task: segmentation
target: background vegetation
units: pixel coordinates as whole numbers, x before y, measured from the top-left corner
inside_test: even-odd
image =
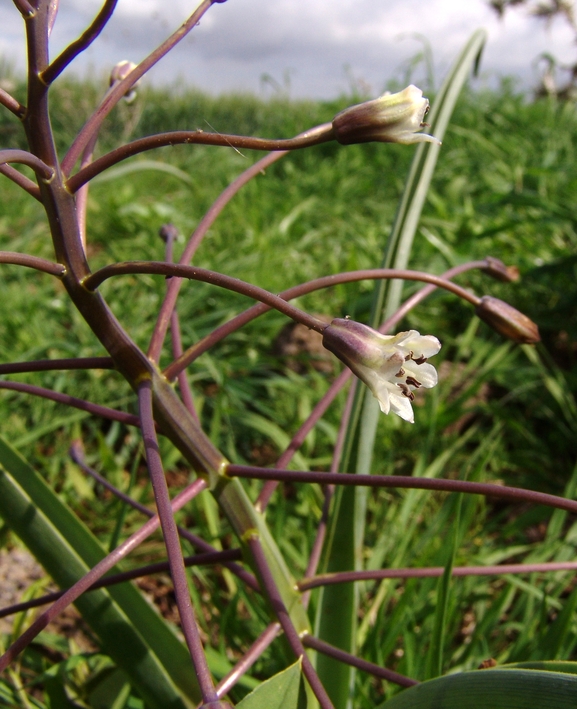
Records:
[[[550,98],[532,102],[504,82],[499,91],[466,94],[460,102],[447,133],[414,248],[411,267],[439,273],[456,264],[490,255],[520,268],[521,282],[506,286],[474,273],[461,282],[511,302],[539,323],[544,343],[535,349],[506,344],[452,297],[437,293],[407,318],[403,327],[438,336],[444,345],[436,360],[443,382],[418,402],[415,425],[384,416],[379,423],[374,472],[428,475],[502,483],[572,496],[577,483],[576,453],[577,235],[575,210],[577,125],[575,105]],[[284,158],[241,191],[211,230],[194,262],[277,291],[322,274],[378,266],[413,153],[412,147],[371,144],[344,148],[328,144]],[[340,365],[301,344],[288,356],[284,316],[270,312],[199,359],[189,371],[206,431],[233,462],[272,464],[328,385]],[[444,565],[454,535],[458,565],[574,559],[577,545],[577,521],[565,513],[521,505],[413,491],[371,492],[366,539],[366,567]],[[88,208],[89,259],[93,270],[114,260],[163,258],[159,227],[171,221],[186,238],[224,187],[257,157],[231,149],[181,146],[133,160],[94,182]],[[474,668],[491,656],[500,663],[532,659],[577,659],[576,591],[571,573],[561,572],[530,577],[469,577],[451,582],[443,670]],[[121,510],[69,461],[70,441],[81,436],[93,466],[146,504],[152,500],[137,433],[46,401],[3,390],[0,394],[1,431],[105,542],[113,544]],[[120,106],[102,133],[100,149],[162,130],[195,129],[286,138],[333,117],[336,111],[362,97],[319,103],[226,96],[216,99],[191,91],[141,90],[135,103]],[[0,361],[103,355],[97,341],[52,279],[3,264],[0,285]],[[358,651],[363,657],[420,680],[432,675],[430,642],[435,618],[437,580],[363,584]],[[260,599],[225,575],[220,594],[208,596],[213,572],[196,568],[191,574],[199,618],[208,644],[225,669],[268,623]],[[303,575],[322,502],[318,488],[285,486],[268,507],[269,524],[296,577]],[[6,180],[1,193],[0,248],[51,257],[51,246],[41,206]],[[71,667],[65,663],[78,652],[77,637],[46,634],[26,654],[18,670],[22,684],[42,675],[46,655],[68,667],[66,683],[78,703],[96,706],[88,681],[103,661],[94,648]],[[142,276],[114,279],[103,286],[108,301],[141,347],[146,345],[165,286],[162,278]],[[193,342],[248,304],[242,297],[199,283],[187,284],[179,309],[185,345]],[[122,409],[131,399],[129,389],[107,372],[23,375],[18,378]],[[345,285],[305,297],[300,305],[312,312],[367,321],[373,283]],[[62,123],[55,126],[63,147],[89,114],[102,87],[65,82],[56,93]],[[326,469],[339,422],[339,406],[333,406],[294,461],[294,468]],[[226,546],[228,538],[209,495],[203,492],[181,516],[190,530]],[[358,707],[373,707],[396,689],[358,674]],[[174,490],[183,485],[190,475],[178,452],[163,440],[166,467]],[[276,646],[255,667],[256,679],[281,669],[287,662]],[[135,565],[161,557],[160,536],[155,536],[129,559]],[[0,144],[19,144],[18,125],[0,113]],[[166,616],[175,611],[160,579],[147,586]],[[46,706],[42,692],[25,700],[13,695],[22,706]],[[0,543],[9,550],[17,541],[4,526]],[[139,521],[136,511],[127,513],[123,534]]]

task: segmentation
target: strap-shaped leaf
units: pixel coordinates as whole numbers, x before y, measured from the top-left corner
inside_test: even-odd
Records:
[[[498,669],[474,671],[446,676],[422,683],[402,692],[383,704],[377,709],[562,709],[574,709],[577,705],[577,676],[568,673],[523,669]]]
[[[152,609],[132,584],[126,583],[107,590],[94,591],[81,597],[76,604],[82,615],[99,637],[104,651],[124,670],[150,707],[180,709],[193,705],[201,699],[188,652],[165,621]],[[0,515],[26,545],[38,561],[61,587],[67,587],[83,575],[107,553],[82,522],[72,514],[40,477],[16,451],[0,437]]]

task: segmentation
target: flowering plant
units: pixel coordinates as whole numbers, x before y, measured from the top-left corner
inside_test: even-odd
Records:
[[[29,149],[0,149],[0,173],[24,198],[41,204],[52,243],[49,255],[43,235],[42,252],[0,251],[0,263],[29,269],[51,279],[89,331],[98,354],[0,363],[0,375],[42,377],[47,373],[78,370],[109,372],[112,405],[106,406],[61,390],[75,386],[60,374],[53,387],[1,379],[0,389],[50,400],[112,423],[122,442],[132,434],[132,471],[127,493],[88,464],[90,456],[100,468],[99,452],[116,464],[116,450],[107,451],[104,431],[97,427],[86,455],[79,436],[88,437],[76,418],[65,473],[88,475],[115,498],[122,501],[113,532],[106,547],[45,480],[5,441],[0,439],[0,513],[6,525],[34,554],[61,590],[2,609],[3,616],[47,605],[37,617],[21,617],[0,658],[0,700],[11,706],[71,706],[69,675],[84,662],[73,705],[165,709],[228,709],[239,699],[234,693],[241,680],[253,693],[239,702],[246,709],[344,708],[351,704],[351,667],[377,678],[379,702],[384,681],[407,689],[443,672],[444,614],[457,543],[442,566],[392,567],[383,551],[381,568],[363,569],[367,487],[467,493],[545,505],[576,514],[576,501],[521,488],[429,475],[370,474],[375,427],[366,424],[376,407],[353,383],[347,404],[326,427],[333,456],[306,461],[300,470],[288,469],[299,449],[350,378],[347,370],[326,386],[323,395],[298,404],[304,419],[274,464],[248,465],[244,431],[228,423],[223,437],[216,430],[227,415],[208,417],[205,404],[210,395],[191,386],[186,368],[229,335],[272,308],[322,336],[324,344],[369,387],[383,411],[413,422],[413,391],[437,384],[437,370],[426,360],[439,352],[440,341],[411,329],[392,336],[348,319],[323,320],[289,302],[313,291],[360,281],[406,280],[427,283],[401,306],[400,298],[374,296],[374,319],[392,311],[387,321],[373,323],[385,333],[435,288],[443,288],[475,307],[478,314],[500,333],[522,344],[539,340],[537,327],[515,309],[456,285],[453,280],[472,268],[510,280],[512,272],[494,259],[462,263],[440,276],[406,269],[402,256],[408,252],[438,151],[427,152],[428,168],[419,172],[426,144],[418,147],[406,198],[387,247],[396,256],[386,268],[329,273],[320,261],[321,275],[280,292],[197,265],[197,251],[223,209],[247,183],[291,151],[336,142],[440,143],[422,132],[429,102],[416,87],[350,108],[292,138],[269,139],[200,130],[181,130],[144,135],[98,155],[97,144],[106,118],[123,98],[130,98],[138,81],[197,25],[216,0],[202,0],[183,25],[137,65],[121,62],[112,72],[111,83],[62,157],[51,118],[53,84],[76,57],[97,39],[115,11],[116,0],[105,0],[90,26],[52,60],[48,49],[58,0],[12,0],[25,25],[28,56],[25,102],[0,87],[0,105],[21,128]],[[90,247],[86,222],[90,181],[124,160],[168,145],[202,145],[268,152],[243,171],[217,198],[197,224],[175,264],[176,227],[163,225],[164,259],[97,262],[108,255]],[[385,656],[377,636],[378,657],[366,661],[356,646],[359,593],[349,590],[353,582],[394,578],[441,577],[426,669],[387,667],[396,639]],[[217,312],[218,326],[200,336],[195,328],[181,334],[177,297],[185,280],[231,291],[257,302],[227,319]],[[575,697],[577,673],[563,669],[549,682],[537,671],[509,669],[480,679],[490,699],[533,697],[536,684],[553,704],[555,696]],[[56,642],[39,657],[33,642],[73,602],[99,642],[98,651],[62,659]],[[283,482],[315,484],[301,508],[313,533],[297,548],[288,539],[294,519],[267,515],[267,504]],[[162,302],[144,348],[124,320],[128,306],[156,275],[162,286]],[[151,608],[131,579],[162,572],[170,579],[180,634]],[[468,68],[473,64],[485,39],[478,33],[467,45],[441,96],[439,126],[446,125]],[[419,508],[403,507],[398,528],[387,517],[380,547],[408,547],[407,524],[421,537]],[[163,558],[155,564],[131,569],[114,568],[160,529]],[[281,424],[257,418],[263,403],[244,394],[242,414],[284,445],[286,433]],[[452,698],[454,674],[416,688],[428,706]],[[130,297],[112,301],[103,283],[130,275]],[[140,470],[154,504],[143,505],[131,484]],[[225,631],[236,615],[253,635],[248,643]],[[179,490],[163,466],[175,455],[184,476]],[[494,566],[454,567],[461,575],[506,573]],[[271,646],[272,666],[250,672]],[[212,566],[211,574],[188,577],[188,567]],[[115,389],[124,385],[130,410],[123,410]],[[124,524],[127,507],[148,520]],[[198,319],[203,329],[211,303],[204,298]],[[400,695],[401,706],[413,706],[411,689]],[[35,678],[22,681],[17,671],[22,666]],[[107,515],[93,515],[99,533]],[[54,307],[52,295],[46,299],[46,313]],[[159,436],[169,439],[171,458]],[[309,606],[313,588],[323,589]],[[416,655],[414,635],[406,645]],[[480,681],[465,678],[466,690]],[[285,646],[272,645],[281,633]],[[386,707],[400,706],[394,697]]]

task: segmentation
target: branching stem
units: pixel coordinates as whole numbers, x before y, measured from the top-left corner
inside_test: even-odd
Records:
[[[69,64],[97,38],[107,23],[115,9],[118,0],[105,0],[103,6],[89,27],[84,31],[80,37],[68,45],[61,53],[47,68],[43,74],[43,79],[46,84],[51,84]]]

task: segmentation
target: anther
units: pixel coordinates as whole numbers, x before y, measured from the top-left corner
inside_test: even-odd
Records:
[[[409,376],[407,376],[406,381],[406,383],[415,387],[418,388],[422,386],[422,384],[417,380],[413,377]]]
[[[404,396],[405,396],[411,400],[411,401],[414,400],[414,395],[406,384],[402,383],[398,383],[397,385],[401,390]]]
[[[402,368],[401,367],[398,373],[396,373],[395,377],[403,377],[405,374],[405,370]]]

